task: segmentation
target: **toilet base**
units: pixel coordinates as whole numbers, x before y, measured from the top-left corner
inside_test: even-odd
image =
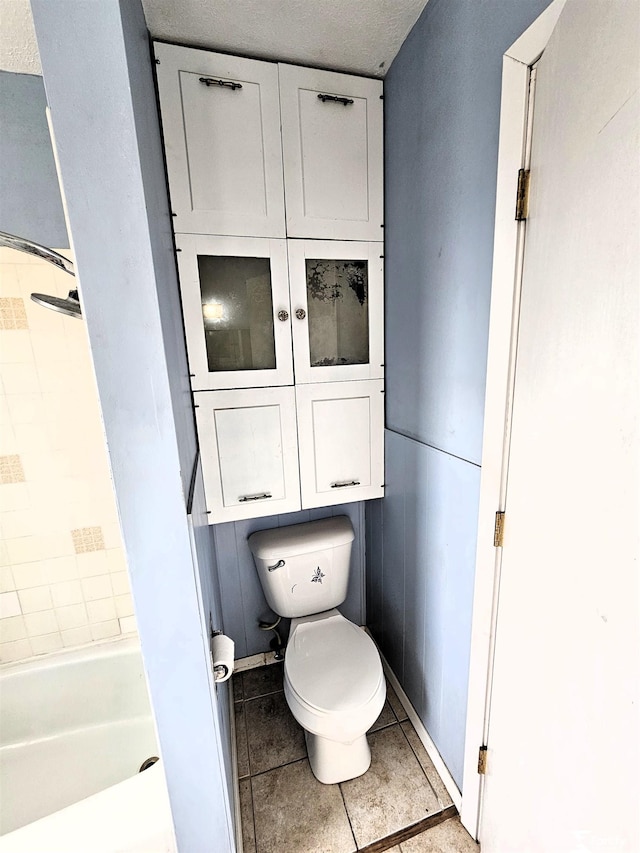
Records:
[[[371,754],[367,738],[364,734],[351,743],[342,743],[319,736],[305,730],[305,737],[310,765],[315,777],[323,784],[334,784],[358,777],[367,771],[371,762]]]

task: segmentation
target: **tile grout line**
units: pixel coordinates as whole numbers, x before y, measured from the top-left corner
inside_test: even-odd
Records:
[[[338,783],[338,786],[343,804],[345,812],[349,825],[355,847],[356,853],[359,849],[358,844],[349,814],[342,788],[342,783]]]
[[[249,783],[249,787],[251,798],[251,817],[253,825],[254,851],[258,853],[257,837],[255,815],[254,802],[254,798],[252,782],[252,778],[250,775],[248,778]]]
[[[256,773],[252,773],[249,777],[242,777],[245,778],[250,778],[252,779],[260,777],[276,770],[277,770],[294,765],[303,761],[308,761],[308,757],[305,753],[305,756],[289,761],[285,763]]]
[[[439,805],[442,805],[440,798],[434,788],[424,768],[416,751],[413,747],[400,722],[397,722],[404,738],[415,757],[422,772],[426,779],[427,783]],[[411,724],[409,720],[406,721]]]

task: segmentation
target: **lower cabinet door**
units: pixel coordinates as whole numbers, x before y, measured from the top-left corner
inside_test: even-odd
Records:
[[[194,396],[207,503],[212,523],[236,520],[295,511],[301,509],[296,428],[295,395],[293,387],[196,392]]]
[[[296,387],[302,508],[310,508],[383,497],[384,458],[383,441],[384,417],[383,380],[366,380],[302,385]]]

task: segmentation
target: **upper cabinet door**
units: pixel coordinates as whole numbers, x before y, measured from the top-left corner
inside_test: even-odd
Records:
[[[181,295],[193,391],[284,385],[293,384],[286,243],[284,239],[224,237],[177,234],[176,238]]]
[[[367,243],[311,240],[288,240],[288,245],[295,376],[296,383],[378,379],[384,377],[383,310],[383,273],[380,243]]]
[[[284,237],[285,229],[277,65],[200,50],[161,43],[154,44],[167,165],[175,232],[182,233]]]
[[[376,241],[383,241],[383,114],[381,81],[321,70],[316,70],[281,64],[279,68],[286,199],[287,234],[291,237]]]

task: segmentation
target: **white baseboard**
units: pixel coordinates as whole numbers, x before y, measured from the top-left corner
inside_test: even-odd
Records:
[[[382,653],[378,649],[386,676],[397,695],[427,753],[458,811],[461,811],[462,795],[446,766],[435,745],[399,682]]]
[[[278,663],[274,656],[274,652],[270,652],[266,653],[261,653],[234,660],[234,673],[240,672],[267,665]]]
[[[234,814],[236,846],[236,853],[243,853],[243,844],[240,799],[238,767],[235,716],[235,707],[233,686],[230,683],[228,694],[229,698],[229,702],[231,749],[231,754],[234,796]]]

